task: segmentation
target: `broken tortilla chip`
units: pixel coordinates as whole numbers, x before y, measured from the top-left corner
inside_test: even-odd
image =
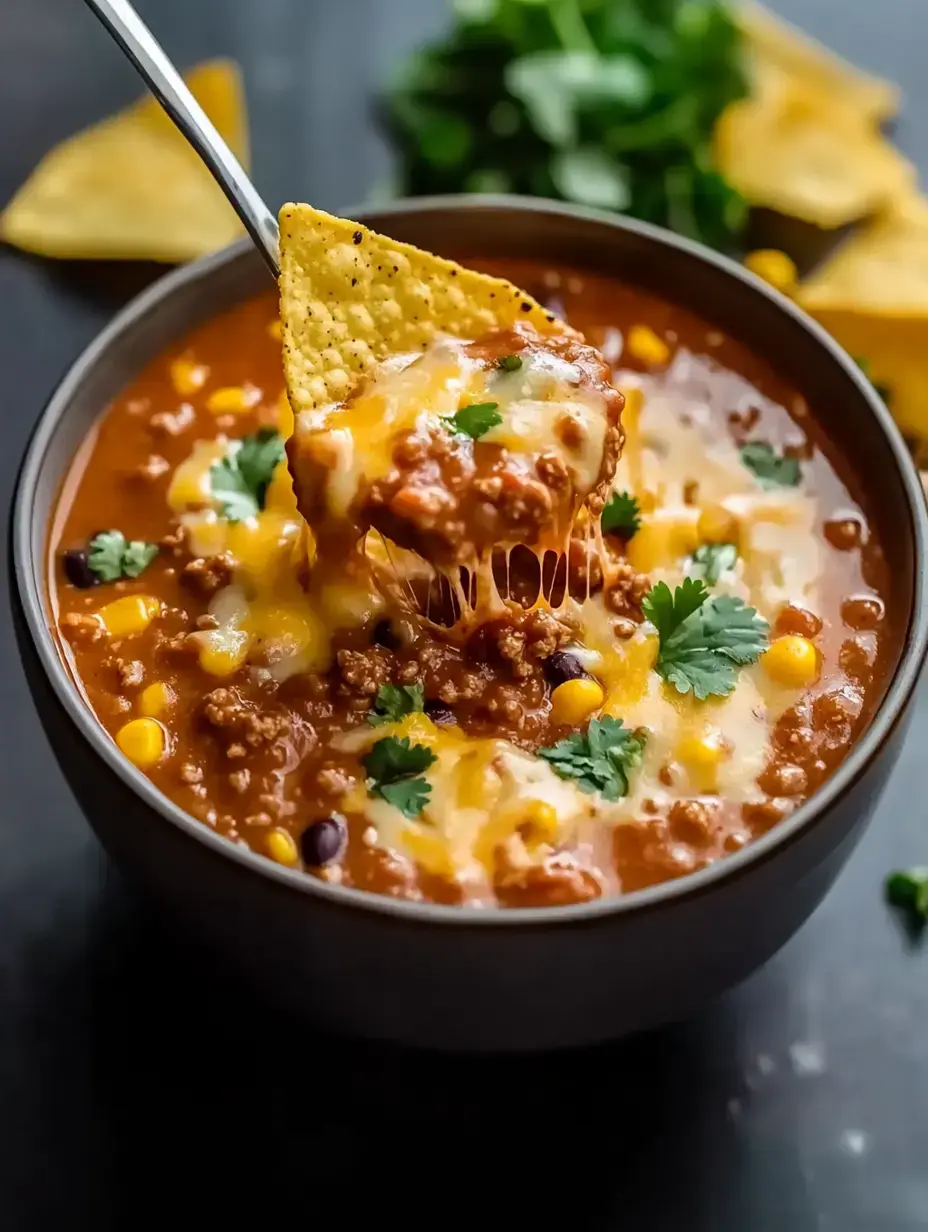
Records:
[[[796,297],[802,306],[813,313],[826,308],[869,314],[886,314],[896,318],[906,315],[915,315],[928,326],[928,201],[913,194],[856,232],[798,289]]]
[[[836,103],[856,112],[875,126],[895,116],[900,106],[900,90],[894,83],[864,72],[794,26],[776,16],[761,4],[749,2],[740,4],[735,11],[735,18],[743,33],[750,75],[763,80],[771,70],[824,92]]]
[[[795,292],[796,300],[854,356],[864,361],[872,381],[889,391],[889,407],[906,436],[928,443],[928,201],[914,194],[857,232]]]
[[[359,224],[318,211],[307,205],[290,203],[280,210],[281,306],[285,376],[291,404],[296,413],[345,397],[361,375],[389,356],[423,350],[441,333],[471,340],[493,329],[508,328],[518,321],[531,323],[542,333],[566,329],[548,310],[506,281],[463,268],[452,262],[380,235]]]
[[[17,247],[46,257],[80,259],[111,258],[182,262],[221,248],[243,233],[240,222],[202,162],[153,97],[146,97],[113,117],[76,134],[48,153],[0,216],[0,239]],[[238,67],[230,61],[216,60],[199,65],[185,77],[188,85],[229,146],[247,169],[249,157],[245,100]]]
[[[824,91],[806,86],[783,75],[767,78],[755,96],[733,103],[722,115],[715,129],[716,166],[735,189],[753,205],[766,207],[827,229],[835,229],[876,212],[900,196],[909,195],[916,180],[915,170],[866,118],[830,98]]]

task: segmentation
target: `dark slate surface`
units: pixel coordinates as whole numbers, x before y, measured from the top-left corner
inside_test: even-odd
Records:
[[[923,745],[928,734],[928,695],[871,831],[825,906],[773,963],[701,1019],[631,1044],[547,1060],[450,1061],[322,1040],[195,966],[105,862],[69,798],[32,710],[13,645],[5,594],[0,602],[0,801],[0,1230],[136,1229],[208,1213],[208,1226],[235,1225],[260,1207],[264,1228],[337,1216],[349,1226],[397,1214],[414,1226],[444,1224],[712,1232],[905,1232],[928,1227],[928,952],[912,952],[880,901],[880,883],[888,866],[928,856]],[[149,0],[140,7],[180,63],[227,52],[243,62],[251,106],[257,182],[273,205],[290,195],[335,208],[359,200],[390,167],[370,122],[366,95],[400,50],[445,19],[440,0]],[[51,143],[136,95],[138,82],[87,11],[73,0],[6,0],[0,7],[0,200],[5,200]],[[5,501],[28,434],[58,373],[150,273],[136,268],[59,268],[3,250],[0,254],[0,470]],[[781,0],[779,6],[848,54],[902,81],[907,97],[899,140],[923,168],[928,164],[928,10],[917,0]]]

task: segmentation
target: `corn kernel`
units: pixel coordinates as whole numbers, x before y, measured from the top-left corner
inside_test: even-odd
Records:
[[[791,295],[798,283],[798,271],[796,265],[786,253],[775,249],[761,249],[749,253],[744,260],[745,268],[785,295]]]
[[[167,711],[176,703],[176,695],[170,685],[163,682],[155,682],[144,689],[138,697],[138,708],[141,714],[155,719]]]
[[[210,370],[207,366],[195,363],[190,357],[185,355],[174,360],[170,366],[170,374],[173,386],[178,394],[184,398],[190,397],[201,389],[208,379]]]
[[[545,801],[536,800],[529,803],[524,819],[519,827],[526,845],[530,849],[546,843],[553,843],[557,839],[559,831],[557,812],[553,805]]]
[[[247,413],[254,409],[261,400],[262,395],[261,390],[249,384],[241,386],[222,387],[212,392],[207,399],[206,406],[209,411],[214,414],[242,414]]]
[[[200,668],[212,676],[223,677],[231,675],[246,662],[250,646],[250,638],[247,632],[236,628],[213,630],[201,642],[198,658]]]
[[[152,596],[142,595],[128,595],[104,605],[97,614],[109,635],[115,639],[138,635],[146,631],[161,609],[161,602]]]
[[[726,755],[726,748],[719,733],[710,731],[699,735],[687,735],[680,740],[676,752],[677,759],[683,764],[689,775],[693,788],[699,792],[714,792],[717,788],[717,773],[719,765]]]
[[[697,533],[701,542],[706,543],[738,543],[739,526],[737,517],[721,505],[709,505],[701,511],[697,524]]]
[[[815,681],[819,672],[818,653],[813,643],[808,639],[799,635],[786,635],[776,639],[763,656],[763,665],[768,675],[777,683],[787,687],[796,688],[807,686]]]
[[[151,716],[131,720],[120,729],[116,737],[116,743],[122,753],[139,769],[150,769],[162,759],[167,746],[166,736],[163,726]]]
[[[278,863],[287,867],[295,867],[298,861],[298,851],[295,840],[289,832],[276,828],[270,831],[267,836],[267,850],[271,858]]]
[[[604,692],[602,687],[597,681],[589,679],[577,679],[566,681],[555,688],[551,696],[551,718],[556,723],[577,726],[602,706],[604,699]]]
[[[642,325],[634,325],[628,332],[626,343],[626,348],[634,357],[647,364],[657,366],[665,364],[669,361],[671,353],[669,345],[653,331],[650,327]]]

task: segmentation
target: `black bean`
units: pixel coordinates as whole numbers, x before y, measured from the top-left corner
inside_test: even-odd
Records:
[[[385,648],[394,651],[400,649],[400,642],[393,630],[389,620],[383,618],[374,625],[371,635],[372,642]]]
[[[584,669],[575,655],[564,651],[557,651],[545,660],[544,667],[546,678],[551,686],[555,687],[570,680],[588,678],[589,674]]]
[[[96,573],[90,568],[87,551],[83,549],[71,549],[64,552],[63,557],[63,569],[68,582],[76,588],[85,589],[90,588],[98,584],[100,580]]]
[[[450,706],[439,700],[427,700],[424,704],[424,711],[426,715],[435,725],[454,724],[456,721],[454,713]]]
[[[301,851],[304,862],[308,865],[317,867],[329,863],[337,858],[342,850],[346,835],[346,822],[340,815],[335,814],[312,823],[303,832],[300,838]]]

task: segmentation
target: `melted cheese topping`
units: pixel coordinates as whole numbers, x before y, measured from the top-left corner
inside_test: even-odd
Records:
[[[772,726],[801,691],[774,684],[761,663],[741,670],[731,695],[702,702],[676,692],[655,673],[659,638],[648,622],[623,641],[616,636],[615,619],[600,595],[563,602],[579,628],[574,653],[605,688],[602,713],[647,731],[647,745],[626,798],[610,803],[557,776],[548,763],[503,740],[470,737],[457,727],[435,727],[422,713],[377,729],[362,725],[337,739],[338,747],[361,758],[374,742],[392,734],[426,745],[437,758],[426,774],[431,796],[415,821],[357,781],[343,808],[368,820],[380,844],[433,873],[467,885],[472,901],[492,901],[491,882],[501,854],[515,867],[538,863],[564,843],[583,840],[590,828],[634,824],[654,805],[665,807],[678,798],[719,797],[736,804],[763,799],[756,782],[768,759]],[[673,587],[687,575],[689,557],[703,540],[703,515],[710,509],[731,519],[739,545],[738,558],[712,591],[741,597],[770,622],[787,602],[817,612],[824,561],[815,531],[816,501],[798,487],[766,491],[742,463],[737,445],[718,429],[708,395],[737,411],[762,403],[756,391],[741,379],[681,350],[663,375],[618,374],[616,384],[630,392],[625,421],[627,441],[613,487],[636,493],[643,509],[642,527],[629,543],[630,562]],[[370,534],[359,558],[314,571],[308,592],[299,581],[314,548],[299,517],[285,462],[280,464],[260,515],[232,526],[217,512],[209,487],[209,468],[232,446],[221,440],[198,443],[174,474],[167,499],[186,527],[192,551],[207,557],[226,552],[235,560],[235,581],[216,595],[210,608],[220,627],[205,634],[201,665],[218,676],[248,667],[279,681],[297,672],[328,668],[334,631],[367,623],[383,608],[387,577],[399,588],[431,573],[421,560]],[[391,440],[425,415],[450,414],[463,402],[486,400],[490,381],[505,421],[487,437],[515,450],[549,442],[555,415],[574,414],[589,428],[599,412],[591,402],[556,399],[572,381],[569,365],[543,364],[513,373],[487,375],[452,343],[443,343],[414,363],[402,359],[381,372],[367,394],[349,406],[312,412],[302,427],[327,436],[339,456],[329,487],[334,506],[346,509],[359,482],[389,468]],[[593,446],[576,464],[582,477],[599,471]]]
[[[563,459],[578,491],[585,494],[594,486],[602,464],[607,425],[606,408],[602,398],[581,386],[581,374],[575,366],[552,355],[525,351],[521,368],[509,373],[467,356],[465,342],[444,337],[422,355],[397,356],[380,366],[360,393],[346,403],[333,403],[299,415],[296,428],[303,449],[327,470],[326,503],[331,516],[345,519],[364,486],[389,475],[393,467],[393,451],[399,437],[411,431],[426,432],[468,405],[493,402],[503,421],[479,439],[505,447],[510,453],[532,459],[546,452]],[[567,447],[557,426],[564,418],[577,424],[577,446]]]

